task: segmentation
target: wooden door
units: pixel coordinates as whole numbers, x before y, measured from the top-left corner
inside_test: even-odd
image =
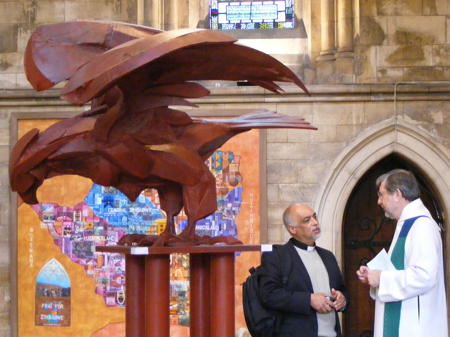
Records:
[[[430,211],[437,222],[442,224],[442,213],[438,202],[430,187],[426,182],[423,175],[412,165],[397,155],[390,155],[376,164],[363,176],[355,187],[347,203],[344,216],[343,231],[343,265],[346,283],[350,293],[351,304],[344,315],[343,320],[344,337],[373,337],[374,302],[369,296],[369,287],[360,283],[356,276],[356,271],[360,265],[365,264],[370,260],[383,248],[388,249],[395,230],[396,222],[384,217],[384,213],[377,203],[377,192],[375,184],[376,178],[382,174],[396,168],[403,168],[412,171],[418,180],[421,188],[421,198]]]

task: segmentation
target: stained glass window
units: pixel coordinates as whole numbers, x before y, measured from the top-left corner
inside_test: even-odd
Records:
[[[41,268],[36,280],[35,307],[35,324],[39,326],[70,326],[71,312],[71,282],[68,274],[62,264],[54,258],[53,258]]]
[[[239,1],[221,0],[210,0],[210,28],[215,30],[256,29],[273,29],[294,28],[294,0]]]

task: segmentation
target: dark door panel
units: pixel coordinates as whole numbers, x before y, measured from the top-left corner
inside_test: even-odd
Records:
[[[374,302],[369,296],[369,287],[360,283],[356,276],[356,271],[360,266],[370,260],[383,248],[388,249],[395,230],[396,221],[384,217],[384,213],[377,204],[377,193],[375,183],[377,177],[395,168],[403,168],[412,171],[416,176],[421,187],[421,198],[430,211],[437,222],[442,224],[442,214],[437,197],[433,192],[431,186],[417,168],[401,157],[396,155],[390,155],[379,162],[369,169],[356,185],[347,203],[344,215],[343,230],[343,264],[346,281],[351,297],[351,305],[344,315],[344,337],[369,337],[373,335]]]

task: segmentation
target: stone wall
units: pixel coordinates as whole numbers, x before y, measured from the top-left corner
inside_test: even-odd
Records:
[[[321,244],[340,255],[340,219],[333,219],[323,202],[340,199],[333,187],[335,175],[347,182],[346,192],[364,172],[364,163],[380,147],[384,155],[392,151],[403,151],[419,161],[423,157],[423,167],[435,166],[437,172],[428,174],[437,182],[442,181],[442,196],[447,224],[450,204],[445,182],[450,180],[450,100],[450,0],[304,0],[296,6],[303,29],[296,31],[299,35],[294,37],[272,32],[269,40],[260,34],[243,36],[243,42],[271,53],[292,67],[306,82],[313,95],[309,97],[290,87],[286,87],[286,95],[278,96],[254,87],[213,87],[211,96],[196,101],[201,107],[215,109],[265,108],[304,117],[318,127],[319,131],[291,130],[268,130],[266,151],[267,212],[266,242],[283,242],[287,237],[281,225],[281,213],[290,202],[302,202],[310,204],[328,216],[319,215],[324,229]],[[8,160],[11,143],[10,134],[14,113],[40,114],[47,112],[73,113],[79,111],[59,100],[55,92],[38,94],[22,88],[29,88],[22,67],[25,45],[33,29],[39,25],[83,18],[136,22],[164,29],[171,28],[204,26],[208,6],[206,0],[0,0],[0,229],[3,234],[0,238],[0,337],[14,336],[14,313],[11,309],[11,298],[15,296],[10,251],[10,223],[11,213],[8,177]],[[425,138],[439,154],[439,163],[428,160],[427,154],[414,157],[414,136],[408,137],[408,132]],[[337,7],[338,19],[328,35],[323,32],[333,20],[322,10],[324,5]],[[351,40],[333,38],[343,31],[351,35]],[[175,14],[167,8],[176,8]],[[350,42],[353,50],[347,50]],[[353,13],[351,20],[346,15]]]
[[[296,3],[298,26],[293,32],[279,31],[262,34],[255,32],[231,32],[240,38],[243,43],[271,53],[290,66],[308,83],[363,83],[413,81],[441,81],[450,79],[450,0],[303,0]],[[162,29],[208,27],[208,0],[202,0],[91,0],[1,0],[0,8],[0,88],[24,88],[29,87],[22,70],[23,52],[29,36],[38,25],[81,19],[91,19],[112,20],[143,24]]]
[[[359,12],[356,18],[358,28],[355,32],[355,69],[356,81],[360,83],[367,82],[422,81],[441,81],[450,79],[450,33],[449,29],[450,17],[450,2],[446,0],[403,0],[399,1],[387,0],[365,0],[359,2]]]
[[[29,37],[35,28],[40,25],[82,19],[92,19],[122,21],[136,23],[136,0],[38,0],[1,0],[0,5],[0,88],[30,88],[23,71],[23,54]]]
[[[302,116],[318,127],[318,131],[300,130],[268,130],[266,153],[267,206],[262,215],[267,218],[266,236],[263,241],[273,243],[284,242],[288,237],[281,223],[281,214],[287,205],[296,201],[309,204],[318,210],[323,230],[320,244],[334,251],[339,258],[341,251],[341,219],[333,219],[322,214],[324,191],[331,180],[327,178],[332,176],[338,168],[357,181],[358,173],[351,167],[339,168],[340,162],[345,162],[352,151],[360,151],[358,162],[365,162],[364,149],[371,155],[370,145],[364,139],[376,144],[372,131],[388,126],[405,128],[421,134],[440,149],[441,160],[449,164],[447,169],[442,169],[441,177],[430,177],[436,180],[450,181],[450,123],[448,94],[450,87],[423,83],[407,86],[384,84],[362,85],[309,85],[312,96],[303,95],[294,87],[285,87],[286,94],[281,96],[271,94],[264,90],[254,87],[239,88],[235,87],[211,88],[213,95],[194,101],[202,108],[213,109],[247,109],[260,108],[273,109],[286,114]],[[42,116],[46,112],[75,113],[81,109],[71,107],[59,100],[54,91],[42,95],[30,91],[7,90],[0,94],[0,147],[2,161],[0,167],[0,196],[1,206],[0,228],[4,234],[0,239],[0,336],[14,336],[11,332],[14,327],[9,324],[10,299],[15,296],[14,285],[9,281],[13,256],[9,256],[10,246],[9,226],[14,206],[6,207],[10,203],[7,166],[8,162],[10,121],[17,113]],[[414,148],[415,144],[396,136],[398,146]],[[446,219],[450,208],[448,195],[443,194]],[[386,147],[386,154],[397,149],[393,147]]]

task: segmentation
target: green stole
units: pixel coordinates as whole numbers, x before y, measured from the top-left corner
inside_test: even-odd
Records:
[[[400,315],[401,311],[402,301],[397,301],[393,302],[386,302],[384,309],[384,320],[383,337],[399,337],[399,331]],[[407,235],[409,232],[416,219],[423,216],[419,216],[405,220],[394,248],[391,256],[391,260],[393,264],[397,270],[404,270],[405,243]]]

